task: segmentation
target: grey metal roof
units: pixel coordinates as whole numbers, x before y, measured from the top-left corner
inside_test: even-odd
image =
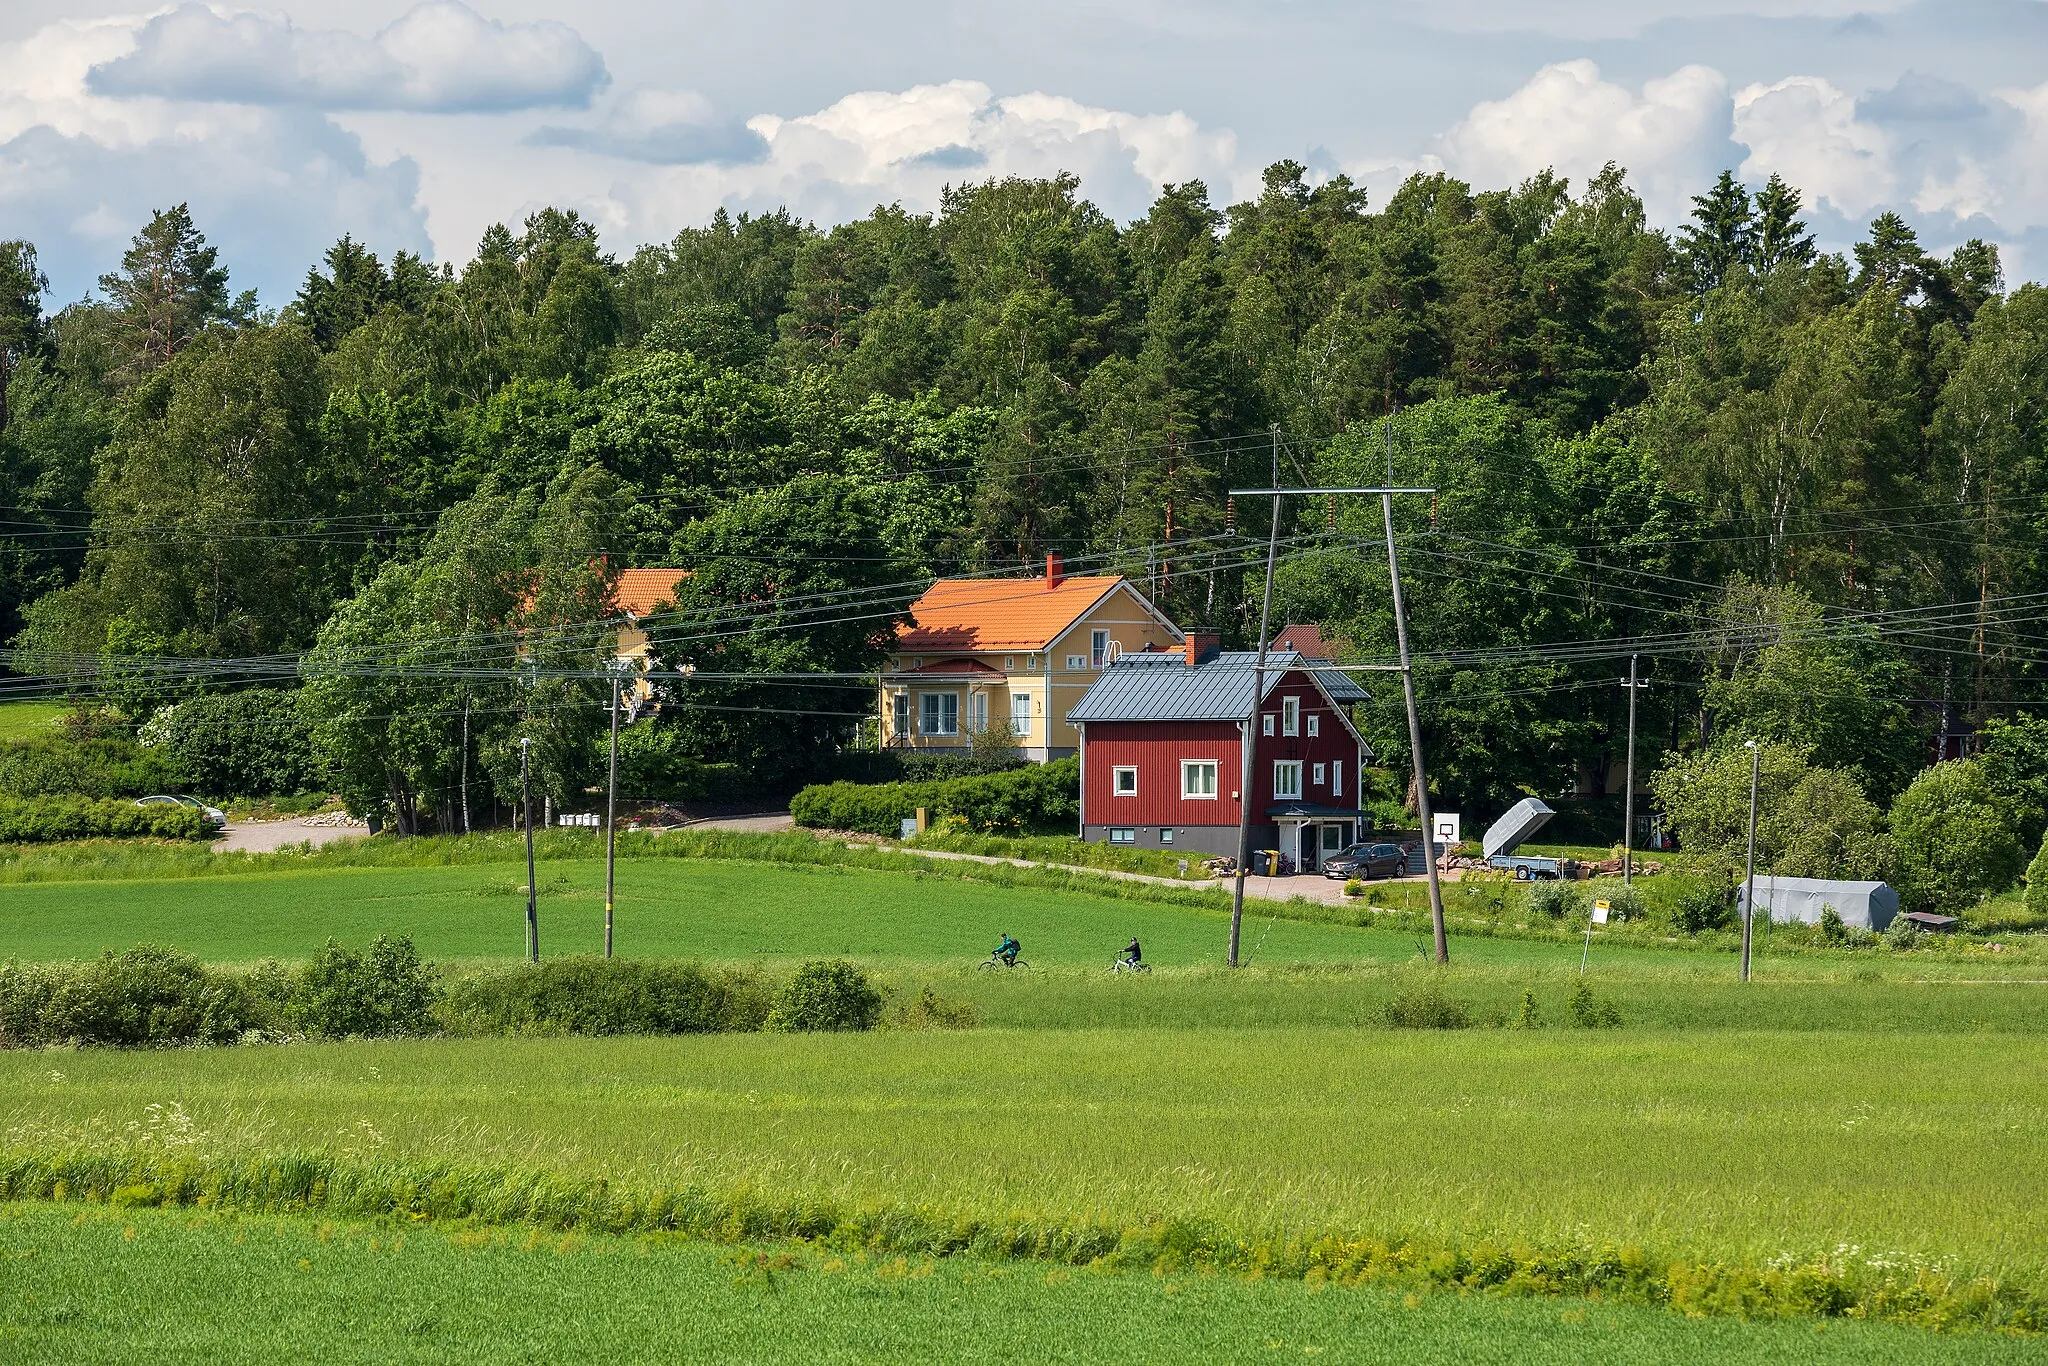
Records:
[[[1239,721],[1252,714],[1256,656],[1255,651],[1219,652],[1191,669],[1181,650],[1124,654],[1109,663],[1068,715],[1069,721]],[[1361,700],[1368,695],[1346,675],[1321,671],[1315,675],[1332,698],[1340,704]],[[1285,673],[1308,662],[1298,653],[1274,651],[1267,655],[1264,695],[1270,695]]]

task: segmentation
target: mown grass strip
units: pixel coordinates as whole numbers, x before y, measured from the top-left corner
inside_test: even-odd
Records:
[[[1251,1240],[1215,1224],[1182,1219],[1128,1226],[1024,1217],[989,1219],[924,1207],[785,1199],[747,1189],[647,1188],[509,1167],[344,1159],[319,1151],[203,1157],[109,1148],[31,1149],[0,1149],[0,1200],[83,1201],[117,1207],[176,1208],[505,1225],[606,1234],[671,1233],[730,1243],[792,1238],[841,1249],[925,1256],[1045,1261],[1113,1270],[1210,1270],[1258,1279],[1452,1290],[1513,1296],[1570,1295],[1662,1306],[1689,1315],[1854,1317],[1943,1331],[1980,1330],[2032,1334],[2048,1329],[2048,1303],[2037,1288],[1948,1266],[1861,1261],[1846,1252],[1787,1264],[1754,1265],[1666,1258],[1632,1245],[1483,1243],[1461,1246],[1408,1237],[1329,1233]]]

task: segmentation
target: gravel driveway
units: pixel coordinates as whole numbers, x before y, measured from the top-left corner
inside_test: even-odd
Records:
[[[230,824],[212,847],[215,852],[272,852],[288,844],[305,842],[318,846],[344,839],[361,838],[368,834],[364,824],[335,824],[333,816],[312,816],[273,821]]]

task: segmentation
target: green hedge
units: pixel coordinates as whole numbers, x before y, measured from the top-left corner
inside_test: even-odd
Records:
[[[106,798],[180,790],[185,774],[174,756],[167,751],[146,749],[125,738],[74,739],[60,735],[0,743],[0,797],[27,798],[58,795]]]
[[[933,782],[860,785],[842,782],[805,787],[792,801],[791,812],[797,824],[807,827],[859,831],[891,835],[900,834],[902,819],[913,817],[920,806],[933,818],[958,815],[974,833],[1062,833],[1074,829],[1079,817],[1079,760],[1071,758],[1001,773]]]
[[[173,759],[196,790],[222,797],[256,797],[300,793],[314,787],[318,777],[309,724],[299,708],[297,690],[258,688],[231,693],[201,695],[161,711],[143,728],[142,739],[155,742],[144,753],[161,754]]]
[[[93,838],[153,838],[210,841],[218,832],[200,811],[182,805],[158,804],[139,806],[128,800],[75,797],[42,797],[22,799],[0,797],[0,843],[38,843]]]
[[[476,974],[453,984],[442,1007],[444,1024],[454,1033],[676,1034],[760,1030],[769,1011],[771,991],[754,973],[712,970],[695,963],[570,957]]]

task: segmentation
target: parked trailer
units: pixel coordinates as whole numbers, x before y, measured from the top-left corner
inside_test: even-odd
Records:
[[[1516,880],[1539,880],[1576,879],[1579,873],[1579,864],[1575,859],[1537,856],[1497,855],[1487,859],[1487,866],[1496,871],[1510,872]]]

